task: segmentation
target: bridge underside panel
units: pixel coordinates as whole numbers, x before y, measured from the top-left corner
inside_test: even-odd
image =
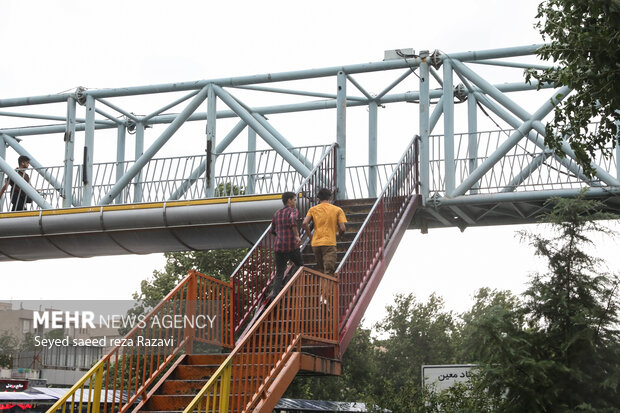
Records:
[[[418,208],[410,224],[408,229],[418,229],[424,232],[430,228],[458,227],[462,230],[468,227],[503,225],[514,225],[540,222],[540,216],[550,210],[545,204],[548,198],[544,197],[539,198],[534,195],[529,199],[507,201],[503,200],[484,200],[471,195],[471,202],[459,201],[450,203],[450,200],[440,199],[435,203],[431,200],[423,207]],[[620,214],[620,195],[609,193],[588,195],[588,199],[596,199],[602,202],[606,212]]]
[[[0,222],[0,261],[77,257],[82,257],[179,251],[251,247],[267,227],[274,212],[282,205],[279,196],[233,198],[165,204],[153,204],[87,208],[76,210],[59,210],[6,214]]]

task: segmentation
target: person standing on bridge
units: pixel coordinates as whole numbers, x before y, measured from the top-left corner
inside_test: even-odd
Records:
[[[310,208],[302,224],[303,227],[310,238],[312,247],[317,263],[317,270],[329,275],[334,275],[336,269],[337,259],[337,233],[343,235],[346,229],[345,223],[347,222],[344,211],[339,207],[334,205],[329,202],[332,194],[330,190],[326,188],[321,188],[318,193],[319,204]],[[314,234],[310,229],[310,222],[314,222]]]
[[[31,201],[23,190],[14,182],[10,179],[6,178],[4,185],[0,190],[0,199],[10,184],[11,188],[11,211],[19,211],[26,210],[26,203]],[[26,171],[30,165],[30,157],[23,155],[18,158],[18,167],[16,171],[26,182],[30,183],[30,178]]]
[[[275,298],[282,289],[284,273],[290,260],[295,266],[292,271],[296,271],[297,268],[303,266],[303,259],[300,250],[301,243],[298,226],[298,218],[299,214],[296,207],[297,201],[297,195],[292,192],[285,192],[282,196],[282,200],[284,207],[276,212],[273,217],[271,227],[271,232],[275,237],[275,255],[276,275],[273,284],[271,296]]]

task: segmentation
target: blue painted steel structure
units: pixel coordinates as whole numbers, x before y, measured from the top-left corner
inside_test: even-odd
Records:
[[[550,84],[524,83],[521,69],[546,67],[534,58],[539,45],[447,54],[439,51],[407,55],[395,52],[401,58],[376,62],[288,72],[110,89],[78,89],[72,93],[0,99],[0,180],[10,177],[33,201],[34,210],[209,198],[232,194],[221,189],[227,185],[247,193],[274,193],[289,189],[311,170],[316,157],[301,145],[338,143],[337,169],[338,198],[373,197],[381,191],[381,174],[388,175],[386,164],[379,163],[379,150],[396,145],[385,131],[379,112],[402,103],[418,104],[418,111],[404,110],[386,126],[420,137],[420,189],[423,203],[410,225],[414,228],[508,224],[534,221],[550,196],[574,196],[587,187],[589,196],[603,199],[612,211],[620,209],[620,148],[616,147],[610,160],[599,159],[593,180],[583,176],[567,143],[564,147],[568,157],[559,158],[544,145],[544,121],[557,103],[572,91],[566,88],[554,89]],[[295,130],[283,132],[275,118],[294,116],[299,130],[316,127],[316,116],[305,125],[299,118],[321,111],[320,122],[331,126],[329,136],[318,137],[316,142],[297,138]],[[62,159],[39,161],[47,152],[39,153],[28,143],[41,134],[51,141],[62,136],[65,151]],[[30,156],[34,189],[20,178],[6,159],[17,155]],[[351,111],[360,106],[368,111],[367,145],[360,145]],[[351,153],[361,146],[367,147],[367,159],[361,167],[351,167]],[[132,101],[156,101],[160,106],[154,110],[133,109]],[[224,152],[232,146],[241,147],[233,172],[224,165],[236,155]],[[184,139],[187,124],[203,125],[203,132]],[[280,164],[260,165],[267,150]],[[172,157],[166,155],[186,145],[195,149]],[[101,162],[100,152],[107,152],[114,146],[113,158]],[[8,210],[8,195],[0,200],[0,213]],[[128,160],[128,147],[133,143],[133,157]],[[247,127],[247,141],[238,138]],[[236,119],[231,128],[226,119]],[[15,118],[28,123],[16,125]]]

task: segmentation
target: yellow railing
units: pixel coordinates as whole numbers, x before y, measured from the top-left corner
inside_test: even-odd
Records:
[[[232,316],[232,285],[191,270],[189,275],[174,289],[147,315],[140,319],[127,335],[118,341],[117,345],[89,371],[61,398],[50,408],[47,412],[84,412],[88,413],[109,412],[125,412],[141,399],[144,400],[155,381],[177,356],[184,352],[191,353],[195,343],[206,343],[231,348],[233,341]],[[212,328],[198,328],[198,320],[202,320],[201,326],[205,325],[206,315],[212,315],[208,325]],[[221,317],[212,317],[220,311]]]
[[[266,393],[293,353],[301,350],[302,339],[336,345],[338,341],[338,326],[337,313],[338,305],[337,282],[336,278],[302,267],[264,312],[253,326],[183,412],[186,413],[244,412],[253,410]]]

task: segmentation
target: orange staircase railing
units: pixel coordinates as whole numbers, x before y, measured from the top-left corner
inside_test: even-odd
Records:
[[[344,352],[368,305],[398,244],[414,213],[419,191],[418,168],[418,137],[416,136],[410,143],[391,176],[352,243],[336,271],[340,289],[339,322],[339,341],[341,354]]]
[[[235,270],[231,277],[234,293],[234,334],[240,333],[264,297],[275,274],[275,267],[273,246],[274,238],[270,231],[270,225],[254,246]],[[297,205],[300,217],[304,217],[310,207],[315,203],[316,193],[321,187],[335,189],[336,144],[330,146],[310,174],[295,191],[301,195]]]
[[[154,308],[146,315],[135,318],[131,324],[136,324],[104,358],[97,363],[61,398],[47,411],[78,412],[98,413],[101,409],[105,412],[124,412],[131,408],[138,400],[146,398],[151,387],[157,378],[172,362],[179,355],[184,352],[190,352],[194,344],[198,342],[233,348],[232,323],[232,289],[230,284],[193,271],[178,285]],[[151,340],[157,340],[157,346],[148,346]],[[206,325],[210,328],[197,328]]]
[[[276,402],[280,396],[271,392],[276,381],[286,368],[300,360],[294,358],[299,356],[303,339],[309,339],[316,342],[337,346],[338,330],[336,317],[338,306],[337,279],[302,266],[292,279],[268,307],[247,333],[237,344],[231,353],[183,412],[213,413],[218,412],[271,411],[269,407],[258,408],[262,404],[268,403],[275,404],[273,397],[277,397]],[[300,367],[292,365],[293,376]]]

